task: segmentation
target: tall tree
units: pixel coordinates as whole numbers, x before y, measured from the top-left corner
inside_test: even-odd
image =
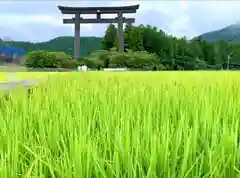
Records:
[[[124,31],[124,48],[125,52],[126,50],[132,48],[130,46],[131,34],[132,28],[132,24],[126,24]]]
[[[101,49],[108,50],[114,47],[114,43],[117,36],[117,31],[116,27],[112,24],[110,24],[107,29],[105,33],[104,37],[101,43]]]
[[[130,49],[134,51],[141,51],[145,48],[143,48],[143,43],[142,34],[141,27],[135,27],[133,28],[132,28],[129,34],[130,34],[129,37],[129,42],[128,44]]]

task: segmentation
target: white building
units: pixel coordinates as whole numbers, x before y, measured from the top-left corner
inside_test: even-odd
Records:
[[[85,65],[81,66],[78,66],[77,69],[79,71],[87,71],[88,69],[89,68]]]

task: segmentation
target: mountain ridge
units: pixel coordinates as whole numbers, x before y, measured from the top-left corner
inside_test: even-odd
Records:
[[[215,42],[221,40],[228,42],[240,42],[240,23],[236,23],[227,26],[221,29],[208,32],[202,34],[196,37],[210,42]]]
[[[64,52],[68,54],[73,55],[74,43],[74,37],[70,36],[59,36],[61,37],[57,37],[45,42],[35,42],[13,41],[3,42],[5,41],[0,41],[0,45],[9,45],[16,48],[22,49],[28,52],[30,51],[39,50],[44,50],[58,52]],[[100,37],[95,37],[92,36],[88,37],[80,37],[80,55],[84,57],[97,50],[100,49],[101,42],[102,38]]]
[[[0,45],[9,45],[16,48],[24,50],[27,52],[35,50],[44,50],[53,51],[60,52],[58,51],[64,52],[73,56],[74,42],[74,37],[70,36],[61,36],[48,40],[50,41],[40,42],[36,42],[14,41],[9,41],[5,42],[2,40],[0,40]],[[198,38],[211,42],[215,42],[221,40],[228,42],[240,42],[240,23],[236,23],[227,26],[221,29],[208,32],[202,34],[192,39]],[[82,57],[88,56],[91,53],[95,51],[100,49],[102,38],[103,37],[86,36],[88,37],[80,37],[80,53]]]

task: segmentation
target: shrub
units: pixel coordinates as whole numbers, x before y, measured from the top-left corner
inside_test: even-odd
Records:
[[[70,56],[63,52],[51,52],[39,50],[40,51],[35,51],[29,52],[25,58],[24,64],[28,67],[35,68],[72,68],[76,66],[76,62]]]
[[[109,58],[110,52],[106,50],[99,50],[99,51],[92,53],[85,61],[89,63],[91,63],[92,67],[101,68],[105,67],[106,68],[108,67],[109,63]]]
[[[64,60],[63,62],[62,60],[61,67],[61,68],[72,69],[76,68],[78,66],[78,62],[74,60]]]
[[[25,59],[25,65],[28,67],[36,68],[57,67],[56,60],[56,56],[54,54],[44,51],[41,50],[37,51],[33,51],[28,53]]]
[[[116,68],[120,67],[121,68],[123,67],[134,68],[153,69],[155,65],[156,70],[158,70],[164,68],[163,66],[157,66],[160,64],[160,60],[158,58],[155,54],[151,54],[145,51],[135,52],[131,52],[133,51],[129,50],[126,52],[119,52],[114,48],[113,48],[108,51],[104,50],[101,50],[90,55],[87,59],[87,60],[92,62],[95,66],[98,66],[106,68],[109,67]]]
[[[153,65],[151,69],[156,71],[160,71],[165,70],[165,68],[163,64],[155,64],[157,65]]]
[[[184,70],[184,68],[182,66],[178,65],[177,64],[176,70]]]
[[[128,55],[130,56],[130,60],[128,62],[128,66],[131,68],[141,68],[145,69],[150,68],[155,65],[160,64],[160,60],[158,58],[155,54],[151,54],[145,51],[141,51],[137,52],[128,51]]]
[[[116,68],[121,68],[128,67],[128,62],[130,59],[131,58],[128,53],[120,52],[112,52],[110,56],[108,57],[110,58],[109,63],[109,67]]]
[[[63,52],[52,52],[56,57],[56,61],[59,65],[59,67],[64,68],[70,68],[68,69],[74,68],[78,65],[78,61],[77,60],[73,60],[71,56]]]

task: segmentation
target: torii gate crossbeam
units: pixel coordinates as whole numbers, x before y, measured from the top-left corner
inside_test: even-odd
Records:
[[[124,50],[124,40],[123,23],[126,23],[131,24],[135,22],[135,18],[127,18],[123,17],[124,12],[125,13],[136,13],[136,12],[139,7],[139,5],[135,5],[131,6],[110,7],[74,7],[58,6],[59,10],[64,14],[75,14],[75,18],[69,19],[63,19],[63,23],[66,24],[73,24],[75,25],[74,46],[74,59],[76,59],[80,57],[80,24],[93,23],[117,23],[118,25],[118,41],[119,51],[123,52]],[[80,14],[96,14],[96,18],[92,19],[83,19]],[[103,14],[117,14],[117,18],[101,18],[102,13]]]

